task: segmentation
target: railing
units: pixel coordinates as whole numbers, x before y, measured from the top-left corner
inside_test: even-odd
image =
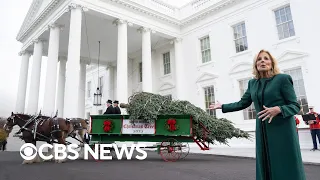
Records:
[[[180,9],[180,17],[178,18],[182,19],[190,17],[191,15],[196,13],[210,6],[212,6],[219,3],[223,3],[225,1],[229,1],[227,0],[195,0],[191,2],[184,6]]]
[[[175,18],[179,18],[177,16],[178,10],[177,8],[166,3],[160,0],[130,0],[135,3],[136,3],[153,10],[164,14]]]
[[[215,5],[219,6],[219,4],[224,4],[224,2],[227,2],[231,0],[194,0],[187,4],[179,8],[178,8],[167,3],[163,0],[128,0],[133,4],[138,4],[147,8],[154,11],[158,12],[176,19],[181,20],[188,18],[189,18],[196,13],[201,11],[211,6],[215,6]]]

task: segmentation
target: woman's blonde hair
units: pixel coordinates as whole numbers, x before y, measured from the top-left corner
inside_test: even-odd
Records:
[[[280,74],[280,69],[279,71],[278,65],[276,60],[271,54],[269,51],[263,49],[259,51],[259,52],[254,59],[253,68],[253,72],[254,78],[258,79],[262,77],[261,76],[258,70],[256,65],[257,63],[257,58],[258,58],[260,54],[264,52],[268,54],[272,62],[272,65],[270,75],[273,76],[279,74]]]

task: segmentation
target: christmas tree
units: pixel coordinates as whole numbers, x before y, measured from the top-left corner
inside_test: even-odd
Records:
[[[126,108],[129,115],[129,119],[133,120],[136,119],[145,120],[143,121],[157,120],[158,115],[191,115],[194,121],[193,130],[198,139],[202,139],[208,142],[213,144],[217,141],[223,144],[227,144],[227,140],[233,138],[232,137],[249,139],[250,137],[248,133],[234,127],[232,122],[224,118],[217,118],[208,114],[207,112],[200,108],[194,105],[187,101],[171,100],[163,96],[156,94],[144,92],[140,92],[130,96],[128,104],[120,104],[120,108]],[[201,129],[198,123],[202,123],[210,132],[206,139],[203,139],[202,127]]]

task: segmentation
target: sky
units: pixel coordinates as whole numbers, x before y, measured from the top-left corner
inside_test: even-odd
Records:
[[[16,40],[16,37],[32,2],[32,0],[0,0],[0,22],[1,26],[0,31],[0,84],[1,82],[0,91],[0,117],[8,117],[12,111],[15,111],[15,106],[17,93],[21,61],[21,57],[17,54],[21,51],[22,44]],[[42,60],[40,85],[39,100],[39,107],[41,110],[42,106],[44,97],[44,89],[45,77],[47,58],[43,56]],[[181,7],[192,0],[162,0],[177,7]],[[31,56],[29,62],[29,70],[27,90],[26,99],[26,107],[28,101],[29,83],[30,75],[32,64],[32,60],[33,56]]]
[[[1,84],[0,89],[0,116],[4,116],[6,117],[10,115],[11,111],[14,111],[18,85],[21,58],[18,54],[22,46],[22,44],[16,40],[16,36],[31,4],[32,0],[0,0],[0,22],[1,26],[0,31],[0,80]]]

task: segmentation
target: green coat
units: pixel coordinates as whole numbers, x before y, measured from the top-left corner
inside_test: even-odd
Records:
[[[242,110],[250,106],[253,102],[257,113],[263,110],[262,106],[270,107],[279,106],[281,110],[280,114],[273,118],[271,123],[269,124],[267,119],[263,123],[258,114],[256,117],[256,180],[306,180],[301,154],[299,142],[296,130],[296,126],[294,117],[300,110],[300,106],[297,100],[293,86],[293,82],[291,76],[284,74],[279,74],[271,78],[251,79],[248,84],[248,89],[242,97],[240,101],[222,105],[222,112],[224,113]]]

